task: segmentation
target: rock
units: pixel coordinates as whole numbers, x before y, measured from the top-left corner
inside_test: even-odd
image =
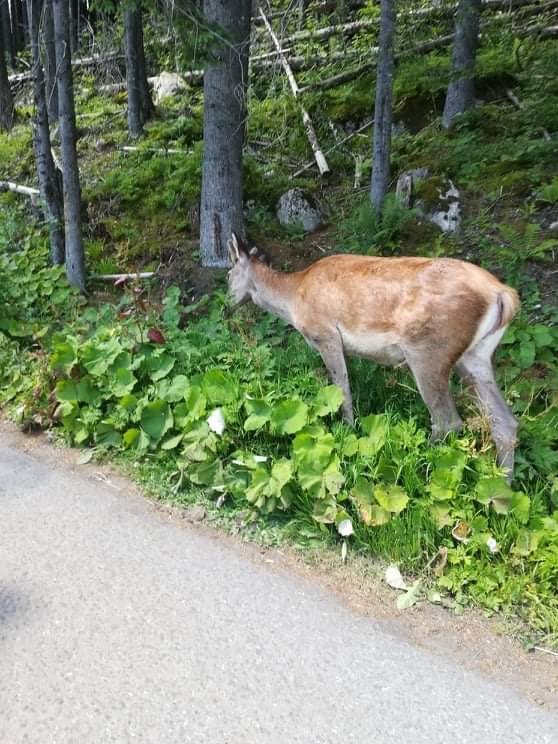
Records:
[[[186,89],[186,82],[181,76],[175,73],[164,71],[157,76],[150,79],[153,85],[154,101],[156,105],[160,104],[163,99],[167,97],[172,96]]]
[[[311,232],[317,229],[321,224],[321,218],[319,213],[315,206],[311,203],[300,188],[293,188],[283,194],[279,200],[277,207],[277,217],[281,225],[286,226],[301,226],[305,232]]]
[[[558,221],[555,221],[549,225],[549,230],[552,231],[558,231]]]
[[[412,196],[415,184],[427,178],[429,173],[427,168],[418,168],[403,172],[398,179],[396,187],[396,196],[405,207],[409,208],[411,205]]]
[[[455,233],[459,231],[462,222],[461,211],[461,205],[459,201],[460,193],[450,180],[450,188],[444,193],[440,193],[440,207],[432,210],[426,215],[427,219],[438,226],[444,233]]]

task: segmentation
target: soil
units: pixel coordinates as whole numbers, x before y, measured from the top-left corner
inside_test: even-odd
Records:
[[[491,679],[494,683],[514,689],[534,703],[549,710],[558,711],[558,654],[536,649],[526,652],[517,640],[506,633],[505,620],[499,617],[487,618],[477,611],[468,610],[458,617],[441,607],[424,602],[404,611],[396,609],[396,591],[389,588],[381,579],[381,567],[369,559],[350,557],[344,565],[338,551],[322,550],[316,553],[300,553],[290,549],[266,549],[237,535],[230,535],[209,525],[203,510],[193,516],[190,508],[186,510],[151,501],[154,514],[161,519],[170,520],[184,529],[200,530],[214,539],[222,541],[255,563],[262,564],[270,571],[293,572],[319,584],[327,591],[335,593],[341,602],[353,611],[369,618],[381,626],[382,630],[400,639]],[[55,446],[48,434],[23,434],[13,425],[0,420],[0,432],[7,441],[40,461],[80,471],[85,476],[97,478],[122,493],[142,493],[137,485],[125,478],[116,467],[94,463],[78,464],[83,451]]]

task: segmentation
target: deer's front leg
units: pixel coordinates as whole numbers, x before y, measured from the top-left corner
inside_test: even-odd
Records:
[[[354,418],[352,398],[344,353],[341,338],[336,338],[320,339],[312,338],[311,345],[318,350],[323,360],[329,374],[331,381],[342,389],[344,396],[344,401],[342,407],[343,417],[346,422],[350,424],[354,424]]]

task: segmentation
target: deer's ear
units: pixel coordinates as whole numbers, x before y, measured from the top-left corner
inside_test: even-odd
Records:
[[[235,265],[239,261],[247,257],[247,253],[244,245],[241,239],[233,231],[231,238],[227,243],[229,255],[232,265]]]

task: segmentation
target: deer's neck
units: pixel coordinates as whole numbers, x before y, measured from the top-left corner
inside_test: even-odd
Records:
[[[296,274],[291,274],[275,271],[263,264],[260,263],[254,266],[254,284],[251,294],[252,301],[261,308],[279,317],[289,324],[294,325],[292,309],[294,294],[298,283]]]

